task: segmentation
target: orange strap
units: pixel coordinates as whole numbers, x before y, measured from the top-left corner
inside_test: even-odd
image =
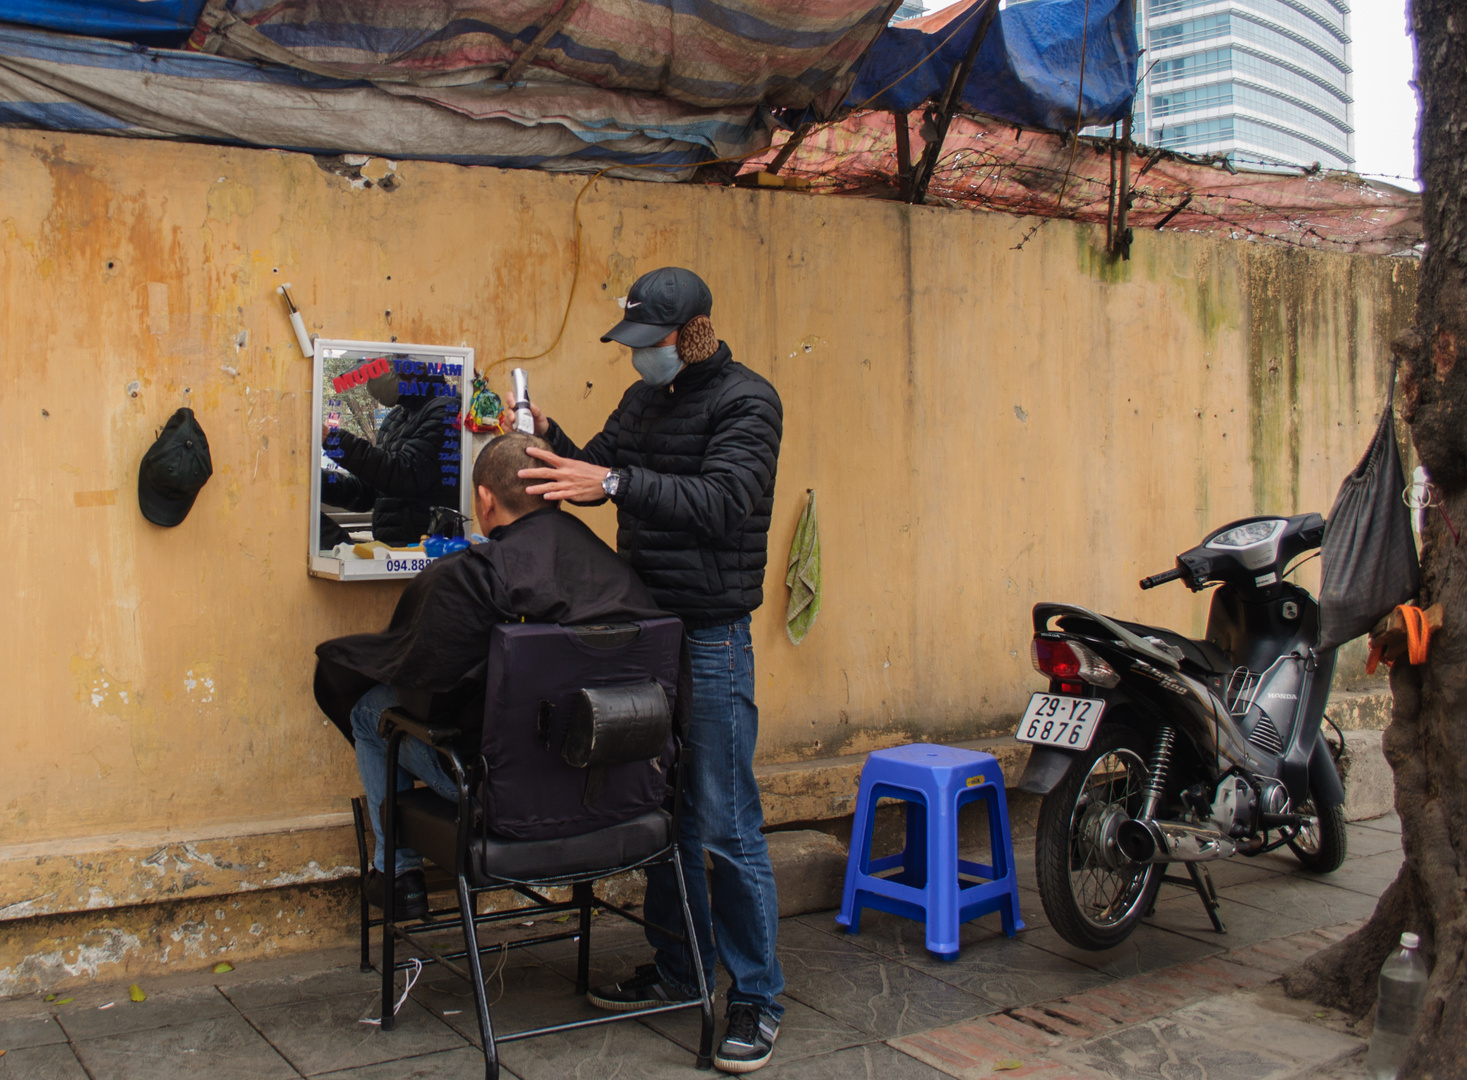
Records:
[[[1407,657],[1411,665],[1418,665],[1427,661],[1431,628],[1424,611],[1415,605],[1403,604],[1396,608],[1401,614],[1407,637]],[[1366,665],[1366,674],[1373,674],[1383,656],[1385,648],[1385,634],[1370,647]],[[1389,666],[1394,666],[1394,661],[1388,661]]]
[[[1384,652],[1384,644],[1382,638],[1371,645],[1366,662],[1365,670],[1367,675],[1374,674],[1377,669]]]
[[[1426,663],[1431,630],[1426,619],[1425,612],[1414,605],[1402,605],[1398,608],[1402,613],[1407,633],[1409,662],[1413,665]]]

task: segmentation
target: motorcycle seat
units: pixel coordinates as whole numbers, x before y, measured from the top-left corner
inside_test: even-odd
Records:
[[[1208,641],[1191,639],[1168,629],[1115,620],[1118,624],[1143,637],[1150,636],[1181,650],[1183,662],[1209,675],[1228,675],[1236,666],[1219,647]]]

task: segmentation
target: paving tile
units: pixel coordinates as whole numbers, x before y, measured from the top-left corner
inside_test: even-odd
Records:
[[[1346,826],[1346,836],[1347,858],[1363,857],[1401,850],[1400,834],[1396,832],[1389,832],[1352,823]]]
[[[1228,954],[1230,961],[1255,968],[1277,976],[1293,969],[1327,944],[1322,939],[1315,943],[1305,943],[1289,939],[1276,939],[1249,946]]]
[[[1219,940],[1206,942],[1143,923],[1120,945],[1108,950],[1094,952],[1077,948],[1069,944],[1051,928],[1043,928],[1029,933],[1024,939],[1026,943],[1067,958],[1077,963],[1119,978],[1125,978],[1218,953],[1224,948],[1222,935],[1213,935]]]
[[[863,965],[851,965],[828,971],[787,971],[786,996],[879,1038],[892,1038],[998,1009],[997,1003],[957,988],[907,966],[891,961],[879,961]]]
[[[322,1074],[328,1080],[484,1080],[485,1066],[482,1052],[476,1048],[464,1048]],[[508,1069],[501,1068],[500,1077],[513,1076]]]
[[[1063,1040],[1006,1016],[1001,1015],[953,1024],[908,1037],[891,1040],[892,1046],[950,1075],[964,1079],[1000,1076],[1037,1076],[1052,1080],[1065,1080],[1078,1074],[1074,1068],[1053,1061],[1048,1056]],[[1019,1062],[1018,1068],[995,1074],[994,1065],[1000,1062]]]
[[[780,938],[781,956],[788,948],[797,950],[807,946],[811,940],[802,933],[808,926],[817,925],[825,934],[888,958],[920,967],[943,966],[955,962],[945,960],[926,949],[926,923],[879,911],[863,910],[858,933],[851,934],[832,920],[821,925],[795,920],[800,929],[787,933],[785,923],[781,924]],[[982,943],[1004,938],[999,915],[994,914],[959,925],[960,958],[968,956]],[[1026,911],[1021,898],[1021,918],[1028,922],[1030,913]],[[1037,894],[1032,894],[1037,909]]]
[[[1220,916],[1227,930],[1224,936],[1216,932],[1204,907],[1196,894],[1158,901],[1156,913],[1149,921],[1171,932],[1188,936],[1197,940],[1234,949],[1272,938],[1286,936],[1312,927],[1313,921],[1293,915],[1282,914],[1233,900],[1233,890],[1219,892]],[[1266,883],[1256,886],[1264,890],[1269,887]]]
[[[396,1027],[389,1032],[360,1022],[363,1018],[379,1016],[380,1000],[375,994],[349,994],[254,1009],[247,1013],[250,1020],[279,1052],[304,1074],[310,1075],[464,1047],[465,1039],[416,1002],[408,999],[398,1013]]]
[[[1220,956],[1211,957],[1166,969],[1157,975],[1166,977],[1179,985],[1189,985],[1197,988],[1199,992],[1209,994],[1225,994],[1266,981],[1264,977],[1257,969],[1231,962],[1231,953]]]
[[[497,964],[493,956],[486,957],[485,972],[491,1020],[497,1036],[539,1026],[577,1021],[601,1015],[583,996],[576,994],[573,980],[547,966],[533,962],[522,963],[523,954],[511,953],[503,969],[496,973]],[[439,971],[429,980],[428,971],[412,990],[412,997],[476,1046],[481,1045],[475,1004],[469,984],[445,971]]]
[[[68,1036],[50,1012],[39,1012],[32,1015],[0,1020],[0,1049],[13,1050],[24,1048],[65,1042]]]
[[[1351,1055],[1364,1045],[1364,1040],[1335,1031],[1306,1019],[1318,1007],[1310,1003],[1292,1002],[1278,993],[1268,994],[1245,993],[1215,996],[1174,1012],[1169,1018],[1183,1027],[1212,1032],[1225,1038],[1246,1030],[1250,1045],[1266,1047],[1270,1052],[1316,1068]]]
[[[783,1033],[775,1046],[772,1064],[760,1074],[772,1080],[892,1080],[946,1080],[945,1074],[914,1058],[879,1042],[859,1046],[813,1058],[798,1060],[786,1058]]]
[[[244,981],[227,984],[220,988],[225,996],[247,1014],[253,1009],[313,1000],[346,994],[366,994],[380,990],[380,976],[375,972],[361,972],[357,964],[304,975],[291,975],[263,980]]]
[[[872,1036],[796,1001],[786,999],[777,1042],[777,1056],[780,1061],[791,1061],[827,1054],[870,1041]],[[692,1052],[696,1051],[701,1028],[701,1018],[697,1009],[651,1017],[641,1022]],[[720,1006],[715,1008],[714,1042],[716,1046],[724,1031],[724,1008]]]
[[[57,1010],[57,1020],[71,1039],[77,1041],[198,1021],[235,1016],[235,1011],[228,1000],[212,985],[150,993],[144,1002],[132,1002],[123,990],[120,999],[110,1008],[70,1005]]]
[[[622,944],[619,948],[593,949],[590,956],[588,981],[592,987],[622,980],[630,976],[638,966],[652,962],[654,953],[645,942]],[[540,949],[528,949],[512,955],[509,962],[513,963],[523,955],[526,964],[540,963],[567,980],[574,981],[577,968],[575,951],[564,952],[544,951]],[[495,959],[492,954],[485,957],[486,971],[492,969]]]
[[[1348,859],[1340,869],[1330,874],[1317,876],[1310,879],[1377,898],[1396,880],[1405,854],[1400,851],[1388,851],[1355,859]]]
[[[1230,859],[1212,861],[1205,864],[1216,888],[1220,890],[1229,887],[1250,882],[1276,878],[1280,874],[1298,869],[1297,861],[1285,867],[1271,862],[1266,863],[1257,858],[1235,857]],[[1196,891],[1190,884],[1176,885],[1167,883],[1162,886],[1161,896],[1166,897],[1183,894],[1195,897]],[[1185,878],[1188,874],[1183,866],[1176,866],[1173,871],[1176,876]]]
[[[70,1046],[63,1043],[10,1049],[0,1058],[0,1080],[88,1080],[87,1074],[77,1059]]]
[[[162,1027],[133,1031],[75,1043],[76,1054],[94,1080],[181,1080],[207,1076],[211,1080],[296,1080],[298,1074],[277,1051],[236,1012],[231,1015]]]
[[[1016,940],[995,935],[963,950],[956,961],[946,962],[929,956],[908,964],[949,984],[978,995],[1006,1009],[1058,998],[1111,982],[1112,976],[1029,944],[1021,934]]]
[[[1279,915],[1292,922],[1305,924],[1292,932],[1315,926],[1332,925],[1369,916],[1377,905],[1377,896],[1297,876],[1293,876],[1278,881],[1237,886],[1225,892],[1227,900]],[[1276,936],[1288,936],[1292,931],[1283,928]],[[1358,862],[1371,862],[1367,859]]]
[[[1117,981],[1070,997],[1065,1000],[1077,1004],[1093,1012],[1109,1016],[1119,1024],[1129,1024],[1152,1018],[1188,1002],[1196,995],[1187,983],[1164,979],[1158,974],[1154,974],[1129,980]]]
[[[592,919],[591,948],[592,954],[611,952],[625,952],[640,949],[650,960],[651,948],[647,943],[645,928],[618,917],[602,915]],[[525,952],[544,960],[573,961],[578,951],[578,942],[568,939],[544,945],[528,947]],[[577,917],[573,915],[565,924],[556,923],[548,919],[536,922],[535,928],[515,928],[524,934],[561,932],[575,929]],[[481,930],[480,940],[487,945],[499,940],[503,935],[491,935]]]
[[[1395,833],[1399,835],[1401,831],[1401,826],[1399,816],[1394,810],[1377,818],[1358,821],[1351,824],[1366,828],[1370,828],[1382,831]]]
[[[862,914],[859,932],[852,933],[830,920],[822,918],[814,925],[805,918],[781,922],[777,944],[777,951],[787,979],[801,972],[828,972],[855,964],[867,963],[883,957],[903,961],[930,956],[925,947],[925,928],[923,924],[884,913],[867,911]],[[985,939],[990,935],[981,930],[964,926],[959,939],[966,945]]]
[[[720,1074],[694,1072],[694,1054],[639,1023],[617,1022],[590,1028],[515,1042],[500,1047],[500,1059],[508,1069],[523,1080],[687,1080],[700,1076],[712,1078]]]
[[[1292,1061],[1262,1048],[1253,1037],[1240,1038],[1238,1031],[1222,1037],[1161,1018],[1054,1052],[1054,1058],[1124,1080],[1208,1080],[1221,1076],[1231,1080],[1281,1080],[1296,1070]]]

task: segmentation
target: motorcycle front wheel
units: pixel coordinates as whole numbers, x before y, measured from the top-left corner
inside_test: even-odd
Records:
[[[1042,904],[1052,926],[1068,943],[1090,951],[1106,950],[1122,943],[1150,910],[1162,881],[1163,869],[1159,864],[1136,864],[1123,857],[1116,843],[1116,829],[1122,821],[1140,813],[1148,773],[1145,741],[1129,727],[1114,723],[1101,726],[1088,750],[1078,755],[1062,780],[1041,802],[1036,841],[1036,868]]]
[[[1343,806],[1321,807],[1311,784],[1311,798],[1308,804],[1300,808],[1300,812],[1313,818],[1313,823],[1304,827],[1294,839],[1288,842],[1288,846],[1305,869],[1315,873],[1330,873],[1342,866],[1347,854],[1347,836]]]

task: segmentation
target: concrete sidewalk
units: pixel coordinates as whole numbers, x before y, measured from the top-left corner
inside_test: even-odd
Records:
[[[925,952],[920,925],[867,911],[859,935],[847,936],[826,912],[782,921],[780,951],[788,983],[785,1018],[768,1077],[843,1080],[857,1075],[891,1080],[996,1077],[1282,1080],[1295,1077],[1364,1075],[1359,1062],[1369,1025],[1354,1026],[1335,1013],[1285,999],[1269,981],[1312,952],[1345,935],[1367,916],[1401,864],[1399,824],[1393,815],[1349,826],[1350,857],[1340,871],[1322,878],[1305,875],[1287,852],[1212,864],[1228,934],[1216,935],[1194,893],[1166,885],[1154,916],[1124,946],[1103,954],[1074,950],[1047,926],[1034,884],[1032,857],[1022,857],[1026,930],[1014,941],[1001,936],[995,916],[966,925],[960,959],[944,963]],[[390,1033],[359,1022],[377,1015],[376,976],[359,973],[354,957],[334,952],[243,965],[228,974],[172,977],[147,984],[148,1000],[130,1002],[126,986],[97,985],[49,1005],[35,998],[0,1002],[0,1078],[36,1080],[155,1080],[203,1076],[210,1080],[479,1078],[483,1069],[468,988],[440,968],[427,967]],[[506,1074],[528,1080],[692,1077],[696,1018],[684,1013],[509,1044],[501,1052]],[[496,1029],[503,1031],[595,1015],[573,992],[574,947],[568,943],[511,953],[490,983]],[[593,935],[593,981],[607,981],[647,958],[639,930],[616,919],[598,917]]]

